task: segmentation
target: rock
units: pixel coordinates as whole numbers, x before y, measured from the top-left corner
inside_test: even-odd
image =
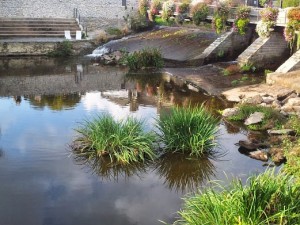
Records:
[[[267,103],[266,103],[262,102],[264,103],[259,104],[260,106],[267,107]]]
[[[288,99],[288,100],[285,104],[285,106],[300,106],[300,97],[295,97],[297,98],[292,98]]]
[[[246,119],[244,124],[247,125],[256,124],[262,122],[262,121],[264,117],[264,113],[260,112],[256,112],[252,114]]]
[[[291,129],[281,129],[279,130],[268,130],[268,133],[271,135],[295,135],[295,131]]]
[[[269,104],[270,104],[274,102],[275,98],[271,97],[272,96],[268,96],[266,97],[262,97],[264,103]]]
[[[276,100],[273,101],[271,106],[276,109],[280,109],[281,107],[280,101]]]
[[[225,109],[222,113],[222,116],[227,118],[228,117],[234,116],[238,114],[240,110],[237,108],[229,108]]]
[[[291,90],[282,90],[282,92],[278,94],[277,95],[277,99],[280,101],[282,101],[288,97],[292,94],[295,94],[295,91]]]
[[[255,95],[255,96],[248,98],[242,100],[242,103],[249,104],[253,104],[257,105],[263,102],[263,98],[259,95]]]
[[[99,63],[93,63],[93,66],[99,66]]]
[[[107,61],[112,61],[112,58],[110,56],[106,55],[104,55],[103,58]]]
[[[284,151],[282,149],[278,148],[271,148],[269,151],[269,153],[271,157],[273,162],[277,165],[283,163],[286,159],[284,155]]]
[[[297,98],[297,94],[296,93],[292,93],[292,94],[288,96],[288,97],[283,100],[282,101],[283,104],[286,104],[287,103],[289,99],[293,98]]]
[[[252,151],[257,149],[260,148],[265,148],[269,147],[267,145],[263,143],[253,142],[240,140],[238,144],[239,144],[239,146],[244,148],[248,150],[248,151]]]
[[[254,151],[249,153],[249,157],[257,160],[264,161],[264,162],[268,161],[268,156],[266,152],[265,154],[265,152],[261,150],[256,150],[258,151]]]

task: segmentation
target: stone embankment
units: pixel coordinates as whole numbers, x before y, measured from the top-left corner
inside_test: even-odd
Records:
[[[300,70],[300,50],[298,50],[284,63],[276,70],[276,72],[281,73],[286,73],[291,71]],[[299,73],[300,75],[300,72]]]

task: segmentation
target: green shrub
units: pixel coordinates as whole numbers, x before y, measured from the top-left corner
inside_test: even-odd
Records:
[[[209,10],[208,6],[204,3],[198,3],[192,7],[191,10],[192,18],[195,25],[199,25],[202,21],[205,21],[208,15]]]
[[[299,6],[299,0],[282,0],[282,7],[284,8],[291,7],[295,7]],[[277,6],[278,5],[280,5],[280,0],[278,0]]]
[[[299,199],[300,195],[300,185],[294,183],[291,177],[282,173],[275,175],[274,171],[268,171],[257,176],[253,175],[247,181],[246,185],[243,186],[242,182],[238,180],[234,180],[228,188],[221,188],[221,184],[217,183],[215,187],[208,188],[204,191],[188,197],[184,199],[185,203],[182,211],[178,212],[182,218],[174,223],[176,224],[211,225],[235,225],[264,225],[268,224],[289,225],[300,224],[300,216],[299,211],[300,203]],[[217,192],[216,189],[222,189]]]
[[[73,47],[71,42],[67,40],[66,40],[62,42],[60,42],[58,43],[55,50],[48,53],[48,56],[55,57],[68,57],[72,55],[72,47]]]
[[[213,18],[212,23],[213,28],[215,29],[217,34],[220,34],[221,32],[226,30],[226,24],[229,14],[229,9],[228,5],[224,4],[220,4],[216,9],[216,11]]]
[[[216,134],[218,130],[218,120],[212,116],[205,110],[203,106],[193,108],[190,106],[186,108],[181,108],[177,107],[172,109],[170,114],[166,113],[161,115],[157,122],[157,127],[159,131],[160,140],[164,145],[164,149],[167,151],[187,153],[191,155],[200,156],[206,153],[210,153],[216,144],[215,139]]]
[[[241,35],[244,35],[247,29],[247,27],[250,21],[249,19],[251,10],[251,8],[247,6],[240,6],[239,8],[238,6],[236,18],[233,24],[233,28],[238,31]]]
[[[130,29],[137,32],[146,30],[152,28],[154,24],[146,18],[147,17],[139,14],[136,14],[127,19],[127,23]]]
[[[111,162],[115,162],[123,164],[128,164],[133,162],[144,161],[148,159],[154,160],[155,154],[153,150],[153,144],[155,137],[153,134],[144,132],[142,122],[132,118],[128,118],[127,120],[119,121],[115,121],[110,115],[106,115],[94,118],[92,121],[87,120],[76,130],[81,136],[75,140],[74,147],[74,151],[88,158],[95,158],[110,157]]]
[[[146,17],[147,14],[148,2],[147,0],[138,0],[138,11],[140,15]]]
[[[114,27],[110,27],[106,29],[106,32],[110,35],[115,35],[119,36],[122,35],[122,31],[118,28]]]
[[[159,49],[153,48],[148,48],[144,49],[140,50],[142,51],[137,51],[132,53],[128,55],[127,56],[126,60],[130,70],[137,70],[150,67],[158,69],[162,67],[163,65],[163,61],[161,53]]]
[[[256,112],[261,112],[264,114],[264,118],[262,122],[258,124],[249,125],[248,128],[252,129],[253,130],[264,130],[275,126],[276,125],[281,126],[285,121],[285,117],[276,110],[270,107],[259,106],[250,104],[242,104],[238,106],[239,110],[239,112],[237,115],[229,117],[228,119],[230,120],[237,121],[243,121],[249,117],[252,114]]]
[[[170,16],[171,17],[174,13],[175,9],[175,4],[173,0],[167,0],[169,1],[165,1],[162,6],[162,17],[164,20],[168,20]]]

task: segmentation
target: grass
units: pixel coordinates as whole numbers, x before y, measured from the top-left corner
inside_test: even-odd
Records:
[[[165,151],[179,152],[184,153],[188,153],[191,155],[200,156],[206,153],[211,153],[213,149],[216,145],[215,137],[218,130],[218,120],[212,116],[205,110],[203,104],[202,106],[194,107],[181,108],[177,107],[172,109],[170,114],[165,113],[161,115],[157,122],[157,127],[159,131],[159,135],[160,139],[164,146]]]
[[[114,27],[108,27],[106,30],[106,31],[109,35],[113,35],[120,36],[122,35],[122,31],[118,28]]]
[[[121,121],[115,121],[110,115],[105,115],[103,116],[99,116],[90,121],[86,120],[76,131],[80,134],[80,137],[76,139],[73,147],[77,156],[80,155],[85,156],[90,159],[95,158],[109,157],[111,162],[114,162],[122,164],[128,164],[134,162],[142,162],[148,159],[154,160],[155,154],[153,150],[153,143],[155,140],[155,136],[150,133],[145,133],[143,130],[143,124],[141,121],[131,118]]]
[[[238,105],[239,111],[237,115],[229,117],[228,119],[234,121],[243,121],[249,117],[252,114],[256,112],[261,112],[264,114],[264,118],[262,122],[258,124],[252,124],[247,127],[253,130],[263,130],[277,126],[278,127],[279,127],[284,124],[285,120],[284,116],[282,115],[277,111],[272,108],[268,107],[254,105],[248,104],[240,104],[242,105]]]
[[[291,225],[300,224],[300,216],[299,212],[300,203],[299,199],[300,195],[300,186],[294,183],[291,177],[282,173],[276,174],[271,170],[257,176],[252,176],[247,180],[247,184],[243,185],[241,181],[237,180],[233,181],[230,186],[222,189],[221,184],[217,183],[215,187],[210,187],[204,191],[188,197],[184,199],[185,203],[182,211],[178,212],[181,218],[174,223],[177,224],[204,225],[269,225],[273,224],[280,225]],[[219,192],[215,189],[221,189]]]
[[[127,65],[128,65],[130,70],[133,71],[139,70],[145,68],[153,68],[158,69],[162,67],[164,65],[162,55],[159,49],[155,48],[146,48],[139,51],[138,51],[131,53],[127,55],[125,60]]]

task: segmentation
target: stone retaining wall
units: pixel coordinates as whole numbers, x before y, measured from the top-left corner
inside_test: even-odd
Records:
[[[239,55],[237,60],[239,65],[252,64],[256,67],[259,68],[277,69],[284,61],[286,61],[289,56],[289,49],[287,43],[284,38],[281,32],[273,32],[269,38],[259,38],[254,41],[241,55]]]
[[[275,71],[277,72],[286,73],[291,71],[300,70],[300,50],[298,50],[283,64]]]
[[[132,10],[137,8],[138,5],[136,0],[126,0],[126,7],[122,6],[122,0],[41,0],[0,0],[0,17],[43,18],[72,18],[74,15],[74,8],[78,8],[81,17],[96,17],[110,19],[122,18],[132,11]]]

